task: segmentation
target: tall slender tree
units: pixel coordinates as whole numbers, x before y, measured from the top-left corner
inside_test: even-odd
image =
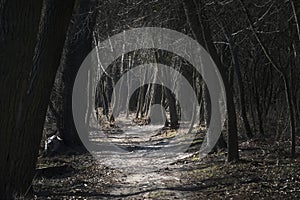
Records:
[[[227,159],[229,162],[239,160],[238,147],[238,140],[237,129],[236,114],[232,90],[230,86],[226,72],[218,54],[216,48],[213,43],[212,35],[210,30],[209,21],[206,19],[204,19],[205,14],[202,12],[204,8],[202,4],[201,11],[196,8],[199,7],[192,1],[188,0],[184,0],[183,3],[185,11],[186,16],[190,27],[192,31],[193,35],[200,44],[209,52],[216,64],[219,70],[223,80],[225,88],[226,96],[228,123],[227,130],[228,128],[228,152]]]
[[[279,73],[282,79],[284,86],[285,91],[285,95],[288,111],[290,120],[289,123],[290,129],[291,145],[291,149],[290,151],[291,157],[295,157],[296,141],[296,133],[294,107],[291,94],[292,94],[291,88],[288,80],[288,76],[286,70],[277,62],[275,60],[268,50],[266,46],[263,42],[261,38],[257,33],[253,25],[253,21],[251,17],[242,0],[239,0],[247,20],[249,22],[250,28],[253,33],[255,38],[262,50],[264,54],[270,63],[273,68]]]

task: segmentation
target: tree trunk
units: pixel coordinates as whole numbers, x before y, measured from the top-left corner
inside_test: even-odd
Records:
[[[295,2],[293,1],[295,0],[290,0],[291,5],[293,12],[295,22],[298,36],[298,40],[300,41],[300,3],[299,1]]]
[[[289,112],[290,124],[291,146],[291,157],[295,157],[295,148],[296,144],[295,137],[296,130],[295,129],[295,121],[294,108],[292,99],[291,94],[291,89],[288,82],[287,76],[283,68],[278,64],[275,61],[271,56],[271,55],[267,50],[261,39],[256,32],[253,26],[252,20],[248,11],[245,7],[243,2],[244,1],[240,0],[240,5],[241,3],[244,12],[250,25],[250,28],[264,53],[266,57],[269,61],[271,65],[280,75],[283,81],[285,89],[285,96]]]
[[[290,125],[290,131],[291,143],[291,147],[290,154],[292,158],[294,158],[296,154],[295,150],[296,144],[296,129],[295,124],[294,111],[292,99],[291,94],[291,89],[289,85],[287,76],[284,73],[283,78],[285,89],[285,93],[287,102],[287,106],[289,111]]]
[[[233,63],[237,77],[238,84],[240,97],[238,98],[240,99],[241,113],[247,137],[249,138],[253,138],[253,134],[252,133],[247,115],[245,102],[244,85],[242,78],[242,76],[239,62],[238,57],[238,53],[237,49],[238,47],[234,45],[232,39],[230,38],[229,40],[231,53],[232,55]]]
[[[167,98],[169,106],[170,118],[170,127],[173,129],[177,129],[179,127],[177,111],[176,104],[176,100],[174,96],[169,88],[165,88],[164,90],[166,98]]]
[[[88,54],[92,50],[93,36],[93,28],[95,23],[95,19],[94,15],[90,13],[93,3],[90,1],[80,0],[76,8],[77,11],[73,17],[74,24],[70,26],[68,32],[62,59],[60,69],[61,76],[61,80],[59,80],[59,94],[61,98],[58,103],[60,105],[59,108],[58,113],[60,113],[59,118],[57,119],[59,127],[58,126],[59,133],[65,145],[77,151],[86,151],[79,137],[74,123],[72,111],[72,94],[74,82],[78,71],[83,61]]]
[[[10,199],[24,194],[28,191],[35,172],[35,166],[39,148],[48,102],[56,71],[58,67],[68,25],[73,8],[73,1],[64,1],[56,0],[46,1],[43,9],[40,30],[38,29],[41,15],[42,1],[29,1],[4,0],[0,1],[1,47],[1,56],[0,63],[1,77],[0,81],[1,89],[1,101],[0,106],[1,112],[0,133],[0,190],[1,198]]]
[[[239,160],[238,147],[238,142],[237,127],[235,107],[233,97],[232,91],[230,85],[228,81],[228,77],[219,57],[216,49],[213,43],[212,37],[209,25],[207,20],[203,18],[203,13],[197,10],[197,7],[193,1],[188,0],[184,0],[183,2],[187,19],[194,36],[200,44],[202,44],[206,50],[210,53],[218,68],[225,86],[226,97],[228,121],[228,136],[227,140],[228,144],[228,150],[227,159],[229,162]],[[203,6],[201,9],[203,10]]]
[[[206,129],[208,129],[209,128],[211,115],[211,101],[209,92],[206,84],[203,81],[202,85],[203,97],[202,95],[203,101],[204,114]]]

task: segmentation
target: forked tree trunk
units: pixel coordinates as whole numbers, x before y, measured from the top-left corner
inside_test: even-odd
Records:
[[[38,154],[47,107],[51,90],[58,65],[65,38],[65,35],[73,8],[73,0],[52,0],[46,1],[42,11],[42,0],[36,0],[21,1],[13,0],[1,0],[0,3],[1,48],[0,71],[1,69],[0,88],[1,98],[0,109],[1,111],[0,122],[0,196],[4,199],[11,199],[17,196],[25,194],[29,188],[35,172],[35,165]],[[39,22],[41,22],[39,31]]]

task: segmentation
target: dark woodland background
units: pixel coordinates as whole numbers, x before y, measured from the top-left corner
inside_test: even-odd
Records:
[[[0,199],[25,198],[64,198],[69,199],[83,197],[106,198],[126,198],[131,196],[111,196],[101,189],[110,184],[100,182],[96,188],[89,182],[89,193],[80,186],[78,190],[73,190],[71,186],[64,182],[59,186],[60,175],[56,182],[51,179],[40,178],[41,173],[54,173],[64,174],[66,170],[73,170],[73,175],[80,171],[74,163],[88,162],[93,163],[92,158],[86,160],[84,155],[88,155],[77,134],[72,115],[72,91],[77,72],[87,54],[101,42],[112,36],[125,30],[140,27],[159,27],[168,28],[188,35],[201,44],[210,54],[217,66],[224,81],[227,103],[227,119],[221,137],[209,158],[203,161],[192,158],[186,161],[186,166],[193,166],[193,170],[199,169],[201,162],[217,167],[210,171],[212,175],[202,173],[201,178],[194,176],[186,185],[208,181],[215,183],[221,181],[213,176],[219,177],[230,171],[238,172],[237,179],[223,183],[224,188],[214,187],[211,191],[198,185],[192,192],[199,192],[184,199],[202,199],[208,197],[213,199],[232,198],[273,198],[296,199],[300,197],[299,149],[300,115],[300,0],[270,0],[266,1],[250,0],[159,0],[149,1],[129,0],[125,1],[117,0],[29,0],[25,1],[9,0],[0,0],[0,162]],[[196,92],[200,105],[198,127],[207,128],[210,123],[210,99],[207,88],[200,75],[195,72],[187,61],[171,53],[155,49],[144,49],[123,55],[113,62],[97,86],[96,107],[100,124],[108,130],[116,128],[116,120],[110,110],[118,102],[111,102],[111,97],[114,86],[123,74],[139,64],[154,62],[171,66],[185,76]],[[167,116],[163,131],[167,132],[178,128],[181,115],[176,97],[165,87],[158,85],[143,85],[128,100],[130,111],[127,115],[134,116],[133,122],[140,126],[149,123],[149,110],[152,104],[160,104],[167,109]],[[232,185],[248,176],[238,171],[246,172],[252,167],[256,167],[249,182],[259,184],[260,190],[250,184],[246,187]],[[176,198],[159,194],[148,199]],[[112,183],[109,187],[116,184],[105,175],[97,175]],[[66,187],[64,193],[56,188]],[[178,186],[176,190],[189,191]],[[90,180],[85,173],[85,181]],[[67,161],[68,165],[59,165]],[[183,182],[188,178],[181,177]],[[146,197],[134,196],[138,199]],[[238,187],[240,192],[233,187]],[[42,162],[44,167],[41,171]]]

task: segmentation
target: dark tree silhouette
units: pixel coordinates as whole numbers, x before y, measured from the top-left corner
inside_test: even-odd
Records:
[[[202,13],[203,9],[203,4],[201,4],[201,11],[196,9],[198,6],[192,1],[187,0],[183,2],[187,19],[194,36],[200,44],[204,46],[211,55],[215,62],[219,70],[223,80],[225,88],[226,95],[228,122],[227,129],[228,127],[228,141],[227,139],[228,147],[228,152],[227,159],[229,162],[239,160],[238,147],[238,141],[237,128],[235,107],[234,102],[232,90],[228,81],[228,77],[218,55],[216,48],[213,43],[212,36],[210,29],[209,23],[207,19],[204,19],[205,13]]]
[[[8,199],[25,194],[29,190],[32,179],[34,177],[36,160],[38,155],[40,143],[47,106],[56,71],[58,67],[68,25],[73,9],[74,1],[70,0],[63,1],[57,0],[45,1],[43,7],[42,1],[34,0],[24,1],[8,0],[0,1],[1,51],[0,68],[1,72],[0,87],[1,94],[0,150],[0,190],[1,198]]]

